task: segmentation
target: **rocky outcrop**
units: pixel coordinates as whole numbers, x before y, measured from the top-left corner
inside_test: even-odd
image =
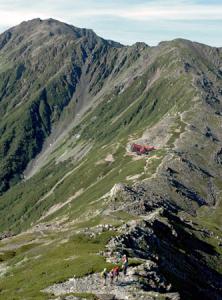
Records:
[[[0,233],[0,240],[2,240],[13,236],[14,234],[11,232],[2,232],[4,233]]]
[[[206,254],[213,259],[217,254],[213,247],[199,239],[192,233],[192,226],[187,224],[179,218],[168,212],[163,211],[162,216],[151,220],[145,220],[133,224],[133,226],[129,226],[125,233],[111,240],[107,248],[112,250],[112,255],[115,253],[126,253],[131,257],[144,259],[152,262],[154,266],[158,264],[158,270],[172,285],[172,290],[177,290],[183,299],[221,299],[222,275],[209,267],[206,260]],[[153,278],[148,273],[147,278]],[[157,279],[160,280],[160,275]]]
[[[177,300],[181,299],[177,293],[170,293],[171,285],[167,283],[164,277],[159,274],[158,266],[153,261],[147,261],[136,267],[129,267],[126,276],[120,273],[119,279],[112,284],[107,279],[107,283],[105,286],[100,274],[94,274],[81,278],[71,278],[66,282],[60,284],[56,284],[43,291],[53,294],[57,296],[72,293],[87,293],[94,294],[99,299],[122,300],[126,299],[135,300],[145,299],[149,300],[158,299],[161,295],[162,299]]]

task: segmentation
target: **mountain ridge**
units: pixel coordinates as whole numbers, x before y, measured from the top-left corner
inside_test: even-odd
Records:
[[[14,29],[22,32],[6,42],[0,35],[0,103],[1,161],[0,231],[9,231],[16,236],[0,241],[0,270],[9,270],[0,279],[0,297],[14,297],[17,285],[21,287],[18,293],[18,299],[31,298],[48,299],[47,295],[39,292],[46,289],[68,299],[66,286],[73,289],[66,281],[74,274],[84,282],[98,276],[85,276],[99,271],[125,252],[137,266],[130,268],[130,276],[138,281],[137,292],[148,299],[175,299],[220,299],[221,267],[221,168],[221,157],[222,141],[221,126],[222,104],[221,82],[222,49],[178,39],[151,47],[139,42],[132,46],[124,46],[104,40],[81,28],[84,37],[79,37],[79,30],[52,20],[33,20],[35,24],[48,30],[43,35],[39,29],[32,30],[27,22]],[[137,155],[130,146],[134,143],[153,145],[155,150],[147,155]],[[32,285],[25,285],[27,269],[31,269]],[[129,287],[125,295],[137,299]],[[85,260],[89,254],[92,260],[86,265]],[[208,274],[201,279],[202,273]],[[62,286],[55,284],[62,281]],[[85,290],[82,286],[77,290]]]

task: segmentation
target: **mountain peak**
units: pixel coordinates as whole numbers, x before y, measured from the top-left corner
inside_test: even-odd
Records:
[[[22,32],[26,33],[33,32],[38,33],[42,33],[51,32],[51,33],[59,35],[64,34],[68,34],[73,35],[77,37],[80,36],[82,29],[73,26],[51,18],[42,20],[43,19],[38,18],[30,20],[26,21],[25,21],[20,24],[19,25],[12,28],[12,30],[18,32],[18,33]]]
[[[25,21],[16,26],[12,27],[2,34],[0,36],[0,49],[2,49],[10,40],[12,48],[16,45],[26,41],[35,45],[47,43],[54,37],[54,41],[57,37],[61,37],[66,40],[76,40],[82,38],[86,38],[89,44],[94,44],[97,42],[102,42],[112,47],[122,47],[122,44],[112,41],[103,39],[96,34],[92,29],[80,28],[62,22],[51,18],[43,20],[39,18],[36,18],[31,20]]]

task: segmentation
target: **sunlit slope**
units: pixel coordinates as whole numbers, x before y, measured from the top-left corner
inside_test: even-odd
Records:
[[[146,259],[155,261],[162,273],[184,299],[212,299],[219,295],[218,283],[221,277],[221,169],[222,135],[221,131],[222,101],[221,84],[222,80],[221,65],[221,50],[183,40],[162,43],[151,48],[141,43],[128,47],[102,40],[91,32],[71,28],[56,22],[56,32],[48,33],[54,21],[41,22],[36,20],[37,28],[47,26],[46,42],[52,39],[50,48],[53,52],[56,40],[65,29],[67,41],[63,61],[60,55],[55,64],[45,65],[44,69],[52,73],[41,79],[39,91],[45,91],[39,99],[24,98],[20,105],[13,105],[14,93],[9,102],[10,89],[1,99],[2,122],[15,125],[16,137],[20,139],[18,144],[8,143],[9,151],[2,156],[2,163],[8,166],[1,172],[12,186],[0,198],[0,232],[9,231],[22,234],[0,242],[0,257],[3,276],[0,280],[0,299],[11,298],[18,292],[17,299],[51,299],[40,291],[54,283],[62,282],[74,275],[81,276],[102,270],[104,266],[110,267],[101,254],[111,237],[120,236],[120,226],[128,221],[123,237],[122,249],[129,252],[134,263],[148,252]],[[43,115],[49,119],[35,118],[41,133],[41,145],[30,157],[24,149],[16,146],[21,144],[31,148],[37,139],[32,131],[38,128],[28,121],[29,127],[17,126],[17,121],[26,120],[27,108],[31,102],[40,114],[40,103],[47,103]],[[78,64],[80,72],[74,73],[72,77],[76,84],[71,93],[65,82],[64,75],[57,82],[57,76],[68,64],[73,72]],[[155,146],[156,150],[141,156],[131,152],[131,142],[143,143]],[[25,162],[18,172],[21,177],[25,169],[25,179],[14,184],[12,180],[17,172],[13,168],[12,177],[7,177],[4,172],[10,170],[10,163],[18,167],[24,156]],[[36,74],[35,81],[30,81],[28,91],[32,95],[32,89],[41,76]],[[4,45],[2,57],[12,50],[6,42],[0,42]],[[17,131],[24,128],[30,139],[26,141]],[[32,270],[32,285],[27,284],[27,269]],[[10,74],[10,66],[5,62],[2,75]],[[35,157],[33,163],[26,169],[28,162]],[[136,237],[141,237],[141,243],[135,243]],[[52,85],[55,94],[49,97]],[[87,256],[91,257],[90,263],[85,261]],[[108,223],[108,227],[96,227]],[[5,128],[8,133],[11,125]],[[132,229],[131,224],[139,225]],[[202,271],[206,277],[200,276]],[[7,33],[5,39],[10,39]]]

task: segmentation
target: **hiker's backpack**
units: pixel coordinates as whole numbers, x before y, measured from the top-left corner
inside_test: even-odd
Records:
[[[115,277],[116,276],[120,275],[119,274],[119,267],[115,267],[114,270]]]

